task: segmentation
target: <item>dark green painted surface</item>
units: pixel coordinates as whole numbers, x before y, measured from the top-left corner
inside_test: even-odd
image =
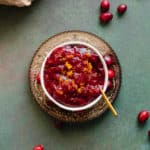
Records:
[[[112,1],[112,6],[111,10],[115,12],[116,5],[122,2],[126,2],[129,8],[127,13],[122,18],[118,18],[116,13],[112,22],[106,26],[100,26],[98,22],[99,8],[99,0],[39,0],[34,3],[32,7],[20,9],[5,7],[0,7],[0,120],[0,150],[31,150],[34,145],[40,143],[44,144],[47,150],[150,150],[150,142],[147,138],[147,130],[150,129],[150,119],[144,127],[138,127],[136,120],[137,113],[144,108],[150,110],[150,100],[149,96],[150,90],[150,35],[150,0],[118,0]],[[96,34],[105,39],[113,48],[119,57],[122,68],[123,79],[121,91],[114,105],[117,109],[119,113],[119,118],[114,118],[110,112],[106,113],[103,117],[89,123],[81,125],[70,125],[61,130],[55,129],[51,118],[39,108],[39,107],[32,99],[29,88],[28,79],[28,71],[30,62],[33,54],[42,41],[55,34],[63,31],[72,29],[85,30]]]

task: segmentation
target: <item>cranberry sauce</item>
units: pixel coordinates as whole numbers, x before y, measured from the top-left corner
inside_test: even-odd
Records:
[[[104,84],[104,77],[105,75],[103,66],[99,57],[95,52],[88,47],[87,47],[83,45],[75,44],[73,45],[66,45],[62,47],[56,48],[47,59],[44,70],[44,80],[45,86],[49,94],[57,101],[67,106],[77,107],[78,106],[83,106],[89,103],[99,96],[100,93],[99,86]]]

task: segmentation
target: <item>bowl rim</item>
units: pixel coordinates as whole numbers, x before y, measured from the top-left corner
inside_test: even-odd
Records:
[[[44,92],[48,98],[48,100],[52,101],[55,104],[59,107],[65,110],[70,111],[80,111],[85,110],[90,108],[94,105],[101,100],[102,95],[101,94],[91,102],[86,105],[82,106],[76,107],[67,106],[61,103],[60,103],[51,96],[48,92],[45,86],[44,81],[44,70],[47,59],[48,59],[54,50],[58,48],[66,45],[75,44],[80,44],[88,47],[92,49],[99,57],[102,63],[104,69],[105,75],[104,82],[103,91],[106,92],[108,85],[108,69],[105,61],[102,55],[98,49],[88,43],[79,41],[67,41],[69,42],[64,42],[60,44],[59,44],[50,50],[48,54],[46,56],[42,64],[41,70],[40,73],[40,79],[42,88]]]

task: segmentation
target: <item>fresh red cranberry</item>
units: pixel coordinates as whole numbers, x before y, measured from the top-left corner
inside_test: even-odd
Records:
[[[113,86],[113,85],[112,81],[108,80],[108,87],[110,90]]]
[[[141,123],[143,123],[147,121],[149,117],[149,112],[146,110],[142,110],[144,111],[139,112],[138,117],[138,121]]]
[[[113,70],[109,69],[108,71],[108,75],[109,79],[111,79],[115,77],[115,72]]]
[[[101,11],[104,12],[108,11],[110,7],[110,3],[109,0],[102,0],[100,4]]]
[[[36,76],[36,80],[39,85],[40,83],[40,74],[39,72]]]
[[[148,136],[150,139],[150,129],[148,132]]]
[[[107,23],[111,21],[113,17],[113,14],[110,12],[104,12],[106,13],[102,13],[99,17],[99,18],[102,24],[103,23]]]
[[[107,65],[112,65],[113,61],[112,57],[110,55],[106,55],[105,54],[104,59]]]
[[[44,150],[44,146],[40,144],[41,145],[38,145],[34,146],[33,150]]]
[[[57,122],[56,120],[54,124],[55,128],[60,129],[62,128],[63,124],[61,121],[57,120]]]
[[[117,8],[118,13],[120,14],[124,14],[125,13],[127,9],[127,5],[125,4],[120,4]]]

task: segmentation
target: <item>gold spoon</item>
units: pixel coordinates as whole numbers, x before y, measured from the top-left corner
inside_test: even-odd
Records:
[[[100,90],[103,97],[110,110],[111,110],[114,116],[117,116],[118,114],[114,107],[112,105],[109,99],[102,89],[100,85]]]

